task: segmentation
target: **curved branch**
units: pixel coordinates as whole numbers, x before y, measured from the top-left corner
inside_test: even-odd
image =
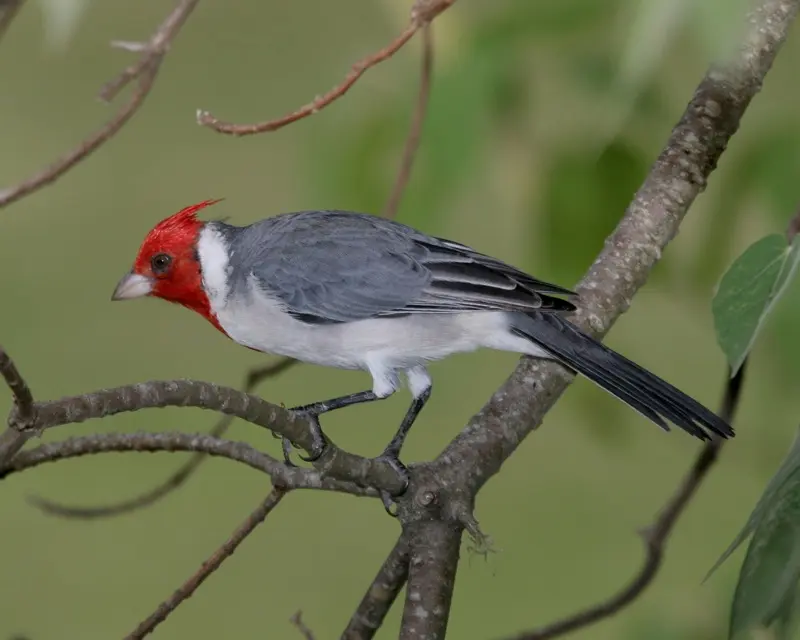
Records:
[[[251,124],[238,124],[222,121],[208,111],[198,110],[196,116],[197,123],[202,126],[208,127],[220,133],[237,136],[243,136],[275,131],[285,126],[314,114],[325,108],[346,94],[347,92],[367,70],[391,57],[405,45],[413,36],[420,27],[413,21],[397,38],[384,48],[354,64],[350,71],[342,82],[326,93],[297,110],[279,118],[263,122]]]
[[[234,553],[238,547],[266,518],[287,494],[285,489],[275,488],[255,511],[237,528],[229,539],[210,556],[192,576],[131,633],[127,636],[125,640],[140,640],[149,634],[162,622],[183,602],[190,597],[208,577],[220,567],[222,563]]]
[[[193,474],[207,457],[206,453],[195,453],[163,482],[151,489],[128,500],[111,504],[96,506],[71,506],[39,497],[32,497],[31,502],[46,513],[67,518],[92,519],[126,514],[151,505],[181,487]],[[246,376],[243,391],[250,392],[262,381],[278,375],[299,362],[290,358],[283,358],[275,363],[250,370]],[[222,437],[234,420],[234,416],[223,416],[209,432],[210,437]]]
[[[724,441],[718,438],[705,443],[692,467],[653,523],[641,532],[646,546],[646,556],[641,568],[627,586],[606,600],[541,628],[515,636],[513,640],[548,640],[577,630],[611,616],[630,604],[640,596],[655,577],[662,563],[667,540],[678,519],[698,490],[702,482],[717,459]],[[731,425],[737,409],[744,380],[745,361],[732,379],[728,376],[720,413]]]
[[[195,407],[235,416],[288,438],[308,452],[313,444],[307,419],[288,410],[267,402],[256,396],[227,387],[194,380],[173,380],[169,381],[152,381],[103,390],[53,401],[35,403],[35,425],[22,433],[28,436],[46,429],[148,408],[181,407]],[[314,465],[317,470],[332,477],[397,493],[405,487],[405,482],[391,465],[381,460],[364,458],[341,450],[330,440],[329,445]],[[16,420],[16,412],[13,408],[9,420]]]
[[[419,29],[427,25],[437,16],[452,5],[456,0],[416,0],[412,8],[410,24],[396,38],[385,47],[355,63],[340,84],[299,109],[279,118],[254,124],[237,124],[220,120],[208,111],[198,110],[196,116],[197,124],[208,127],[220,133],[237,136],[243,136],[275,131],[285,126],[319,112],[346,94],[367,70],[387,60],[404,47]]]
[[[13,474],[44,464],[82,456],[113,452],[198,452],[211,456],[227,458],[268,474],[276,485],[292,489],[312,489],[341,492],[359,496],[374,497],[378,495],[377,490],[324,476],[316,470],[286,465],[245,443],[221,439],[207,434],[197,434],[178,432],[160,433],[139,432],[133,433],[98,434],[69,438],[63,441],[45,444],[20,453],[10,462],[0,467],[0,481]]]
[[[55,181],[101,146],[118,132],[140,108],[153,86],[161,63],[170,43],[199,0],[181,0],[157,31],[151,42],[158,44],[148,48],[139,65],[135,65],[136,75],[130,75],[127,70],[122,75],[128,75],[123,85],[138,76],[139,81],[128,102],[100,129],[86,139],[65,155],[44,169],[16,185],[0,191],[0,209]]]

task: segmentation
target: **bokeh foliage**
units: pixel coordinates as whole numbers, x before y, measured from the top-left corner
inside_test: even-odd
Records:
[[[42,398],[150,378],[191,377],[238,385],[243,369],[264,359],[235,346],[188,312],[155,301],[110,305],[107,298],[148,227],[187,203],[225,195],[221,213],[240,223],[282,211],[322,206],[379,212],[392,183],[416,91],[418,42],[366,76],[341,102],[308,120],[273,134],[238,140],[197,128],[192,117],[197,107],[243,122],[279,115],[332,86],[355,59],[386,43],[402,27],[410,2],[205,0],[175,43],[149,102],[120,135],[61,181],[0,213],[0,338]],[[697,17],[734,13],[715,0],[688,4],[651,51],[631,35],[648,11],[664,10],[655,0],[461,0],[436,23],[437,56],[430,114],[400,220],[469,244],[570,287],[587,268],[661,147],[724,36],[728,21]],[[647,523],[689,464],[698,444],[678,432],[666,435],[585,381],[579,381],[480,496],[477,514],[499,551],[485,560],[464,553],[450,629],[454,638],[497,637],[571,611],[604,596],[627,579],[641,558],[636,528]],[[27,493],[92,504],[130,495],[166,476],[177,456],[105,456],[60,464],[5,481],[0,499],[0,636],[119,638],[203,561],[267,491],[262,478],[224,462],[213,462],[184,490],[146,512],[107,522],[63,522],[42,516],[25,503]],[[751,241],[783,227],[800,200],[796,65],[800,42],[790,39],[708,186],[647,286],[610,334],[608,343],[714,407],[725,379],[725,360],[714,339],[710,299],[724,269]],[[793,438],[798,416],[800,294],[788,290],[753,352],[737,434],[672,538],[662,575],[633,608],[575,638],[723,638],[739,560],[726,565],[704,586],[702,577],[748,514]],[[342,628],[398,531],[377,504],[352,498],[294,494],[209,582],[157,632],[159,638],[297,637],[287,620],[296,609],[324,637]],[[130,61],[129,54],[108,49],[108,40],[144,38],[165,13],[163,2],[88,2],[71,36],[61,43],[47,39],[40,12],[26,7],[0,47],[0,177],[10,185],[78,141],[110,111],[92,98],[100,85]],[[511,370],[516,359],[511,354],[479,353],[435,365],[436,394],[408,442],[410,460],[433,457]],[[406,395],[330,416],[325,424],[340,444],[365,454],[378,453],[405,407]],[[307,366],[263,386],[264,397],[291,405],[362,388],[365,376]],[[105,429],[205,430],[215,418],[199,411],[162,410],[72,427],[47,439]],[[277,451],[272,437],[237,424],[232,435]],[[631,55],[647,61],[643,71],[620,75]],[[397,611],[380,637],[394,637]]]

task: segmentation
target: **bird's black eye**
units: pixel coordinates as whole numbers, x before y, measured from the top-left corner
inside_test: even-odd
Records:
[[[151,266],[153,273],[157,275],[165,273],[169,266],[172,260],[171,256],[167,254],[163,253],[159,253],[151,258]]]

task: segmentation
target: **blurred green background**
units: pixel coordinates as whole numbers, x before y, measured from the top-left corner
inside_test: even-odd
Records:
[[[41,399],[154,378],[191,377],[237,386],[246,368],[266,362],[266,357],[235,346],[193,313],[155,300],[111,305],[109,295],[151,225],[181,207],[207,198],[226,197],[212,212],[241,224],[284,211],[331,206],[379,213],[391,186],[415,98],[420,42],[416,39],[391,61],[369,72],[344,99],[314,117],[272,134],[235,140],[195,125],[195,109],[209,109],[221,118],[247,122],[284,114],[333,86],[355,60],[387,43],[404,25],[411,2],[394,0],[203,1],[176,41],[149,100],[121,134],[59,181],[0,212],[0,337]],[[418,161],[398,218],[431,233],[451,237],[570,287],[595,257],[677,120],[712,57],[726,41],[726,20],[705,20],[706,30],[685,16],[645,14],[634,0],[462,0],[436,22],[437,57],[430,112]],[[463,549],[450,626],[452,638],[496,638],[558,617],[608,596],[638,568],[643,553],[636,529],[648,523],[692,461],[699,444],[682,433],[664,434],[619,402],[580,379],[479,496],[476,514],[497,550],[484,559]],[[108,521],[64,521],[42,515],[25,501],[33,493],[75,504],[99,504],[133,495],[166,477],[182,457],[128,454],[79,459],[37,469],[3,482],[0,500],[0,637],[105,639],[124,636],[199,565],[269,491],[264,477],[228,461],[211,460],[184,489],[145,511]],[[795,37],[785,48],[712,179],[648,284],[608,337],[609,344],[716,408],[726,370],[713,333],[710,302],[715,284],[733,257],[765,232],[780,231],[800,200],[796,70],[800,41]],[[676,528],[662,572],[643,597],[619,616],[573,636],[596,640],[722,638],[741,552],[705,585],[700,581],[743,522],[791,442],[798,416],[800,293],[783,299],[752,357],[735,439]],[[298,609],[322,639],[341,631],[399,531],[377,503],[343,496],[295,493],[154,636],[158,638],[297,638],[288,618]],[[88,3],[70,40],[55,41],[36,3],[28,2],[0,46],[0,188],[15,183],[76,144],[115,110],[94,99],[99,87],[134,58],[107,45],[111,39],[146,39],[172,2],[104,0]],[[433,365],[436,392],[404,450],[408,461],[430,459],[442,449],[515,366],[514,355],[484,352]],[[387,442],[409,399],[403,392],[387,402],[332,414],[324,424],[341,446],[372,456]],[[366,375],[302,365],[261,387],[264,398],[290,406],[366,388]],[[106,430],[206,430],[216,417],[197,410],[160,410],[54,430],[45,440]],[[230,435],[277,453],[279,443],[261,430],[238,422]],[[396,637],[400,614],[397,606],[379,638]],[[737,15],[714,0],[703,1],[706,15]],[[9,409],[8,394],[0,391],[0,414]]]

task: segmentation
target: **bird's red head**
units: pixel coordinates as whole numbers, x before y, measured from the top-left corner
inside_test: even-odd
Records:
[[[220,200],[207,200],[183,209],[158,223],[147,235],[141,245],[131,270],[119,283],[112,296],[112,300],[130,299],[146,296],[152,296],[183,305],[201,314],[217,326],[216,319],[210,311],[209,301],[203,289],[201,270],[196,248],[199,235],[205,223],[197,218],[196,212]]]

